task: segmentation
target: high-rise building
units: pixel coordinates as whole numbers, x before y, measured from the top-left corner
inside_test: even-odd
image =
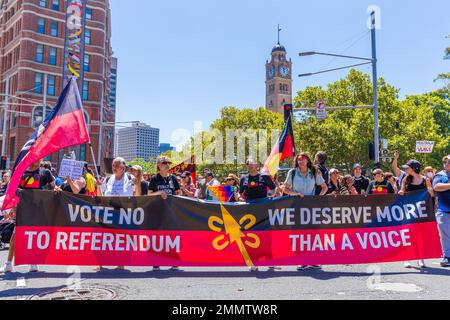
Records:
[[[128,128],[123,128],[118,130],[118,148],[117,155],[124,158],[127,161],[139,158],[147,161],[151,158],[156,158],[159,154],[159,137],[160,129],[152,127],[143,123],[135,122]]]
[[[161,143],[159,147],[159,154],[162,154],[168,151],[173,151],[177,148],[171,146],[169,143]]]
[[[287,60],[285,47],[278,43],[273,49],[271,55],[271,60],[266,62],[266,109],[279,113],[284,113],[284,104],[291,104],[293,100],[292,95],[292,63],[291,59]]]
[[[63,73],[67,0],[0,0],[0,101],[4,101],[5,93],[9,94],[6,137],[2,137],[6,143],[5,153],[13,162],[20,150],[55,104],[58,96],[63,88]],[[80,86],[80,93],[82,97],[86,118],[96,160],[99,166],[103,164],[103,158],[113,157],[114,129],[104,126],[100,137],[100,122],[115,122],[115,103],[111,106],[110,91],[110,72],[112,75],[111,18],[109,0],[87,0],[85,38],[85,55],[83,63],[84,81]],[[87,145],[74,148],[78,159],[94,163]],[[61,158],[61,152],[48,157],[56,165]],[[101,144],[101,153],[99,153],[99,140]],[[103,110],[103,119],[100,118],[101,110]],[[9,91],[5,92],[8,83]],[[2,113],[2,127],[4,118]]]

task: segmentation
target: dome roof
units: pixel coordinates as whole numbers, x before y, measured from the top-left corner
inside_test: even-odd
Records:
[[[286,50],[284,46],[283,46],[278,43],[274,48],[273,47],[272,53],[277,52],[286,52]]]

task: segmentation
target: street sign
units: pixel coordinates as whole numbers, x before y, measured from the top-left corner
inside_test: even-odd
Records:
[[[327,117],[326,105],[326,101],[325,100],[321,100],[321,101],[316,102],[316,118],[319,120],[325,120]]]

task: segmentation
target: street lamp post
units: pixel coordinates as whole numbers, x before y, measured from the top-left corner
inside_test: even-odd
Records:
[[[371,36],[372,54],[372,58],[367,58],[344,55],[338,54],[318,52],[312,51],[299,53],[299,56],[303,57],[305,56],[320,55],[344,58],[361,60],[365,60],[367,62],[356,64],[350,65],[338,68],[331,69],[310,73],[300,74],[299,77],[304,77],[345,69],[351,68],[364,65],[371,64],[373,72],[372,76],[373,84],[373,93],[374,105],[370,107],[374,108],[374,133],[375,155],[375,159],[376,165],[380,165],[380,148],[379,125],[379,112],[378,89],[378,85],[377,81],[378,77],[377,72],[377,65],[376,42],[376,25],[375,12],[371,12]],[[348,109],[363,108],[361,107],[347,107]],[[346,108],[346,107],[339,107],[339,109]]]

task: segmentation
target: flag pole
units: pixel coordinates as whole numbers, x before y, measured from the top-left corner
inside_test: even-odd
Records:
[[[91,155],[93,160],[96,173],[97,180],[99,177],[100,179],[100,176],[97,168],[97,164],[96,162],[94,153],[93,148],[91,142],[89,142],[89,146],[91,151]]]

